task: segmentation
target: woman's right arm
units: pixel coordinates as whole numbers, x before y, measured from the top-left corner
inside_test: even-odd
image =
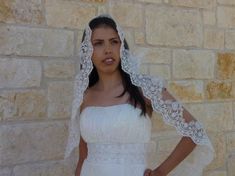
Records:
[[[80,176],[81,171],[83,163],[87,156],[87,144],[82,137],[83,136],[80,136],[79,151],[79,158],[78,163],[76,169],[75,176]]]

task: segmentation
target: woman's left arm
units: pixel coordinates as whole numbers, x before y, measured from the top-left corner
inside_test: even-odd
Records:
[[[144,176],[165,176],[169,173],[182,161],[192,152],[196,145],[192,140],[190,137],[182,137],[180,141],[172,152],[165,161],[160,164],[157,168],[152,171],[148,170]],[[162,93],[162,96],[163,100],[171,100],[175,101],[175,99],[165,88]],[[184,118],[186,122],[190,122],[191,120],[195,120],[191,114],[184,108],[183,109],[183,118]]]

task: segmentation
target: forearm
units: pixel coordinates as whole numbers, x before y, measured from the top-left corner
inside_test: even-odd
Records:
[[[85,159],[81,159],[83,158],[79,159],[76,169],[75,174],[75,176],[80,176],[83,163]]]
[[[186,137],[182,137],[182,138],[173,151],[169,156],[159,167],[154,170],[158,172],[156,173],[161,173],[161,176],[165,176],[166,175],[170,172],[182,161],[192,152],[196,145],[191,139],[192,138]]]

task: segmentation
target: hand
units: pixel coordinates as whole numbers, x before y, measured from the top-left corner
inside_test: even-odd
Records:
[[[153,170],[149,169],[146,169],[144,173],[144,176],[166,176],[162,174],[161,173],[158,169]]]
[[[153,176],[153,171],[150,169],[146,169],[144,173],[144,176]]]

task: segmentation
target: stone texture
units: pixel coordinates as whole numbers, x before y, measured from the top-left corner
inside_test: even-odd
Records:
[[[235,5],[235,1],[233,0],[218,0],[216,1],[220,4],[231,5]]]
[[[108,0],[80,0],[84,2],[97,3],[104,3]]]
[[[23,91],[6,91],[2,93],[0,93],[0,117],[4,120],[26,119],[32,119],[45,118],[46,116],[46,110],[47,104],[46,95],[45,91],[41,90],[25,90]]]
[[[180,46],[178,47],[187,46],[193,46],[200,47],[202,43],[203,34],[202,33],[202,22],[201,17],[199,11],[190,9],[178,9],[167,7],[158,7],[151,5],[146,6],[146,37],[147,43],[154,45],[159,45]]]
[[[13,169],[14,176],[73,176],[74,174],[70,168],[61,162],[46,162],[48,163],[38,164],[33,164],[17,166]]]
[[[138,0],[139,2],[150,3],[154,3],[158,4],[162,2],[162,0]]]
[[[45,6],[46,12],[46,16],[47,24],[50,26],[60,27],[75,28],[84,29],[87,24],[90,20],[92,18],[96,15],[96,10],[94,7],[90,6],[83,6],[79,3],[75,1],[52,0],[46,0]]]
[[[226,135],[226,141],[227,147],[227,151],[230,152],[230,153],[235,151],[235,132],[231,132],[227,134]]]
[[[230,82],[213,81],[212,81],[207,83],[206,88],[207,98],[211,100],[216,99],[224,99],[233,98],[234,95],[233,94],[232,83]]]
[[[235,7],[228,7],[222,6],[218,6],[217,11],[218,26],[220,27],[227,28],[235,28]]]
[[[203,176],[227,176],[227,172],[225,171],[208,171],[210,172],[206,172]]]
[[[170,0],[169,3],[169,4],[177,6],[192,7],[207,9],[211,9],[215,8],[216,2],[216,0]]]
[[[5,125],[1,125],[0,132],[0,138],[1,142],[0,151],[0,166],[12,164],[12,165],[16,164],[20,164],[28,162],[32,162],[44,160],[62,159],[64,154],[64,150],[67,133],[66,134],[67,129],[67,125],[63,122],[43,122],[20,124]]]
[[[135,31],[134,34],[135,43],[138,44],[144,44],[145,42],[145,33],[141,31]]]
[[[220,79],[234,79],[235,77],[235,54],[231,53],[218,53],[217,66],[217,77]]]
[[[143,17],[141,11],[142,13],[142,7],[140,4],[136,4],[124,2],[113,3],[115,2],[113,1],[110,6],[110,12],[115,19],[121,24],[121,26],[129,27],[133,27],[137,28],[138,27],[142,27],[143,25]]]
[[[170,153],[175,147],[180,140],[180,139],[175,137],[173,138],[163,139],[158,141],[158,149],[157,147],[159,153],[164,152],[168,152]]]
[[[142,63],[157,64],[170,64],[171,60],[171,51],[170,49],[162,48],[158,48],[150,47],[152,48],[142,47],[135,47],[134,52],[135,55],[140,58]]]
[[[200,122],[201,121],[206,129],[211,132],[220,132],[232,130],[234,125],[230,122],[233,122],[232,105],[232,103],[228,102],[222,102],[224,103],[198,104],[190,105],[188,108],[189,111],[194,115],[197,120],[198,118]]]
[[[205,48],[214,49],[223,49],[224,47],[224,33],[225,32],[214,29],[210,29],[206,28],[208,29],[204,29],[204,46]]]
[[[41,66],[40,62],[35,60],[21,59],[0,59],[0,88],[21,88],[36,87],[40,86],[41,78]]]
[[[227,160],[228,170],[228,176],[234,176],[235,170],[235,155],[234,154],[230,154],[232,155],[229,155]]]
[[[235,50],[235,30],[231,30],[233,31],[226,31],[225,36],[225,47],[226,49],[230,49]]]
[[[206,25],[215,25],[216,23],[216,15],[214,11],[210,11],[204,10],[203,13],[203,23]]]
[[[211,170],[219,168],[221,168],[225,167],[226,162],[225,157],[226,159],[226,139],[223,133],[211,133],[210,135],[209,133],[210,139],[215,150],[215,157],[211,163],[207,166],[207,170]]]
[[[74,33],[70,31],[54,29],[47,29],[33,28],[6,26],[0,26],[0,31],[1,35],[0,42],[0,54],[7,55],[13,54],[17,55],[38,56],[55,56],[60,57],[71,56],[73,53],[73,47]]]
[[[75,65],[74,61],[56,60],[49,60],[44,62],[44,75],[49,78],[70,78],[74,76],[75,72]]]
[[[189,81],[185,80],[186,81],[178,81],[170,82],[169,85],[169,90],[175,94],[181,101],[186,102],[199,102],[203,100],[204,98],[204,93],[203,82],[198,80],[193,81]]]
[[[157,65],[151,64],[150,66],[149,64],[149,69],[150,75],[155,76],[159,76],[165,78],[163,79],[169,80],[171,76],[169,75],[171,75],[170,72],[170,67],[167,65]]]
[[[12,172],[10,168],[0,168],[0,175],[3,176],[11,176],[11,172]]]
[[[170,132],[168,131],[174,131],[173,135],[175,136],[175,131],[174,127],[167,125],[164,123],[163,118],[160,114],[154,112],[151,118],[152,124],[152,133],[153,135],[151,136],[157,139],[156,142],[160,139],[161,139],[161,136],[167,137],[172,136],[172,132],[171,134],[169,134]],[[167,133],[166,134],[166,135],[163,134]]]
[[[209,51],[199,50],[175,50],[173,53],[173,64],[172,62],[173,70],[173,74],[174,78],[179,79],[193,78],[196,79],[210,79],[214,77],[214,70],[215,60],[213,52]]]
[[[73,92],[73,85],[71,82],[67,82],[53,82],[49,83],[48,88],[48,100],[49,104],[48,105],[48,117],[51,118],[55,119],[66,118],[70,117],[71,112],[71,108]]]
[[[0,2],[0,22],[10,23],[14,23],[33,24],[41,24],[45,23],[45,21],[43,13],[43,9],[42,0],[35,0],[25,1],[19,0],[3,0],[1,1]]]

